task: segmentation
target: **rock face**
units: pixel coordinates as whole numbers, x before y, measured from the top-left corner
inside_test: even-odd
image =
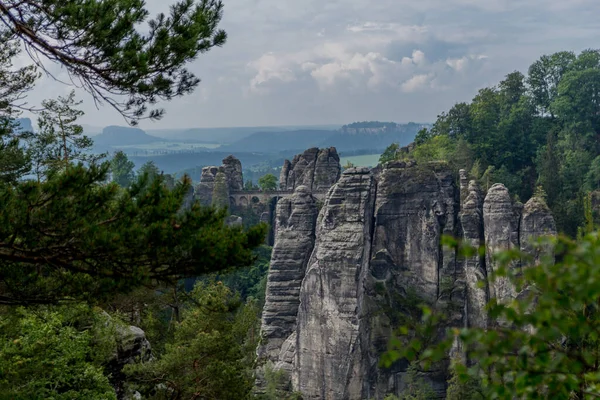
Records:
[[[204,205],[212,205],[215,187],[215,180],[219,184],[217,189],[220,199],[217,199],[219,203],[229,203],[229,194],[230,192],[243,190],[243,185],[242,166],[240,160],[231,155],[223,159],[223,166],[211,166],[203,167],[199,184],[195,187],[194,198],[198,200]]]
[[[552,251],[542,245],[540,249],[535,244],[535,239],[541,236],[548,236],[556,235],[556,224],[547,205],[543,199],[533,197],[524,205],[522,216],[520,223],[520,245],[521,251],[529,254],[534,257],[534,261],[538,262],[543,254]]]
[[[297,316],[300,299],[300,287],[305,274],[310,255],[314,246],[317,209],[315,200],[306,186],[299,186],[290,198],[283,198],[277,204],[275,220],[276,228],[276,233],[266,291],[266,300],[262,315],[262,334],[265,339],[265,344],[258,349],[258,356],[264,362],[270,361],[275,363],[276,368],[291,372],[292,360],[295,344],[295,336],[291,337],[297,327]]]
[[[200,183],[196,186],[195,190],[194,197],[199,200],[201,204],[206,205],[212,205],[212,195],[214,187],[214,183],[216,175],[219,171],[219,167],[213,166],[209,166],[207,167],[203,167],[200,179]]]
[[[496,266],[491,257],[463,257],[441,245],[442,235],[461,237],[473,247],[485,246],[488,251],[520,247],[531,238],[555,232],[554,221],[543,201],[534,198],[524,206],[513,203],[504,185],[494,185],[485,196],[475,181],[469,181],[463,170],[458,185],[449,169],[443,164],[416,165],[412,162],[389,162],[383,170],[360,168],[347,169],[331,188],[317,217],[315,203],[307,186],[297,187],[294,196],[280,200],[277,209],[275,242],[262,321],[262,344],[258,349],[259,365],[269,362],[288,373],[290,390],[300,391],[305,399],[334,400],[382,399],[389,393],[399,395],[405,385],[407,363],[399,362],[387,369],[378,368],[379,359],[395,329],[405,317],[415,315],[415,302],[423,301],[444,312],[448,319],[444,327],[488,326],[484,306],[491,297],[507,298],[516,295],[509,282],[500,282],[481,288],[477,282],[494,273]],[[282,188],[296,187],[296,182],[313,182],[306,160],[319,154],[312,149],[286,165],[287,172],[282,172]],[[446,372],[442,366],[423,375],[433,386],[440,398],[444,396]],[[265,386],[259,366],[257,383],[258,392]]]
[[[135,326],[126,326],[114,323],[111,317],[106,312],[101,313],[105,319],[107,324],[114,325],[115,329],[116,348],[114,350],[111,359],[107,361],[106,368],[110,375],[110,381],[115,389],[118,399],[124,399],[128,397],[124,387],[124,383],[126,379],[123,369],[126,365],[141,362],[148,361],[152,359],[151,347],[143,330]]]
[[[311,148],[302,153],[295,156],[292,161],[285,160],[280,176],[280,189],[285,190],[293,190],[299,186],[305,186],[310,190],[325,190],[330,188],[339,179],[341,170],[339,155],[334,147],[325,149]]]
[[[467,289],[467,309],[466,314],[468,326],[484,328],[487,327],[487,317],[484,311],[485,306],[489,300],[487,284],[486,278],[487,274],[485,263],[485,258],[478,254],[474,254],[473,256],[464,258],[464,266]],[[461,198],[462,202],[461,211],[459,216],[462,229],[462,237],[465,243],[477,249],[484,245],[483,216],[483,204],[484,200],[482,191],[476,181],[470,181],[466,184],[466,172],[461,169]],[[478,286],[480,281],[486,282],[486,286],[482,288]]]
[[[362,316],[360,312],[364,288],[362,284],[368,271],[370,253],[371,225],[375,195],[375,183],[368,169],[352,169],[345,172],[339,183],[331,189],[318,219],[316,231],[316,242],[300,292],[300,307],[298,312],[296,340],[297,344],[296,363],[292,376],[293,386],[303,393],[305,399],[361,398],[364,377],[362,349],[363,341],[360,330]]]
[[[242,166],[241,161],[232,155],[230,155],[222,160],[223,164],[223,170],[227,177],[228,186],[230,192],[235,191],[239,191],[243,190],[243,183]]]
[[[493,260],[493,254],[499,251],[513,249],[520,249],[519,230],[519,223],[521,215],[521,208],[520,204],[513,204],[507,188],[501,184],[494,184],[488,191],[484,201],[483,209],[484,235],[486,251],[486,272],[488,277],[492,277],[495,271],[498,267],[497,262]],[[489,284],[489,292],[490,298],[496,298],[500,301],[507,301],[517,296],[507,277],[499,277]],[[511,269],[520,269],[520,264],[517,262],[510,265]]]

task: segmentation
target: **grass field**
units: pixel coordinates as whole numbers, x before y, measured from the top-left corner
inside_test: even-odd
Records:
[[[343,157],[340,158],[340,162],[343,167],[345,165],[349,162],[353,164],[354,166],[359,167],[363,166],[366,167],[375,167],[378,163],[381,154],[370,154],[366,155],[353,156]]]

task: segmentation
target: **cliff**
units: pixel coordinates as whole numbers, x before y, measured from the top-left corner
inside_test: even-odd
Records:
[[[303,153],[295,156],[292,161],[285,160],[283,167],[280,174],[280,190],[293,190],[299,186],[306,186],[310,191],[328,189],[339,179],[341,170],[340,159],[335,147],[322,149],[310,148]]]
[[[214,203],[215,197],[217,205],[224,206],[229,205],[229,193],[243,190],[242,164],[236,157],[230,155],[221,161],[224,163],[220,166],[211,166],[203,167],[199,183],[194,190],[194,198],[204,205],[210,205]]]
[[[262,369],[268,362],[288,373],[290,390],[300,391],[305,399],[381,399],[388,393],[399,394],[405,385],[406,363],[400,362],[388,369],[380,368],[378,362],[394,330],[403,319],[413,315],[415,301],[423,301],[445,312],[445,327],[486,326],[487,318],[484,306],[492,296],[504,301],[518,295],[508,281],[498,280],[482,288],[478,282],[493,274],[497,267],[492,257],[462,257],[441,245],[442,234],[460,237],[473,246],[485,246],[489,254],[497,250],[514,248],[533,251],[529,244],[533,237],[556,234],[554,222],[542,199],[534,198],[524,205],[513,203],[504,185],[494,185],[486,194],[462,172],[458,186],[450,170],[443,164],[416,165],[412,162],[391,162],[381,170],[358,168],[346,170],[331,188],[316,219],[314,204],[307,187],[299,187],[291,198],[281,200],[278,205],[273,255],[262,322],[263,340],[258,349],[259,361],[257,391],[263,390]],[[445,371],[442,365],[424,375],[441,397],[445,390]],[[288,166],[281,182],[289,187],[291,173],[302,162],[299,158]]]

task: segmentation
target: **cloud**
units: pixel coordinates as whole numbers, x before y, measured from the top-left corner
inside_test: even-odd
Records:
[[[541,55],[563,50],[579,50],[598,46],[600,2],[596,0],[381,0],[374,1],[361,0],[226,0],[222,26],[230,36],[225,46],[201,55],[188,68],[203,80],[193,96],[158,105],[168,110],[165,118],[157,123],[142,122],[142,128],[179,128],[202,126],[345,123],[358,119],[419,120],[430,121],[457,101],[469,101],[481,87],[495,84],[507,73],[516,69],[523,71]],[[97,110],[88,97],[81,95],[87,113],[83,122],[94,125],[124,122],[117,114],[106,106]],[[62,85],[47,78],[30,96],[30,104],[36,104],[53,93],[62,93]],[[173,0],[146,0],[151,13],[166,11]]]
[[[401,88],[403,92],[409,93],[414,92],[430,85],[431,75],[427,74],[420,74],[412,77],[401,84]]]

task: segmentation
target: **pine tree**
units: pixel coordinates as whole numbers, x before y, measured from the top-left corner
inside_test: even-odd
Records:
[[[118,183],[117,184],[122,187],[128,187],[132,183],[134,178],[134,174],[133,170],[135,166],[133,162],[129,160],[126,154],[122,151],[116,151],[110,163],[110,167],[112,179],[112,182]]]
[[[161,109],[148,110],[148,105],[153,106],[159,100],[169,100],[192,92],[200,80],[185,68],[186,64],[193,60],[200,54],[225,43],[227,34],[217,27],[221,20],[224,6],[220,0],[181,0],[171,5],[169,15],[159,14],[151,20],[144,1],[138,0],[90,0],[83,2],[76,0],[45,0],[42,6],[38,0],[0,0],[0,43],[6,48],[18,48],[19,44],[24,44],[35,65],[47,71],[47,63],[55,63],[66,69],[70,76],[100,103],[106,103],[115,108],[133,123],[142,117],[159,118],[164,114]]]
[[[57,100],[46,100],[42,102],[43,109],[40,113],[38,120],[39,132],[28,137],[28,153],[32,161],[34,171],[39,180],[46,174],[63,170],[71,163],[80,162],[94,162],[101,159],[104,155],[93,155],[89,153],[93,144],[92,140],[83,134],[83,128],[75,122],[83,115],[82,111],[75,108],[82,103],[75,100],[75,92],[71,91],[67,97],[59,96]]]

